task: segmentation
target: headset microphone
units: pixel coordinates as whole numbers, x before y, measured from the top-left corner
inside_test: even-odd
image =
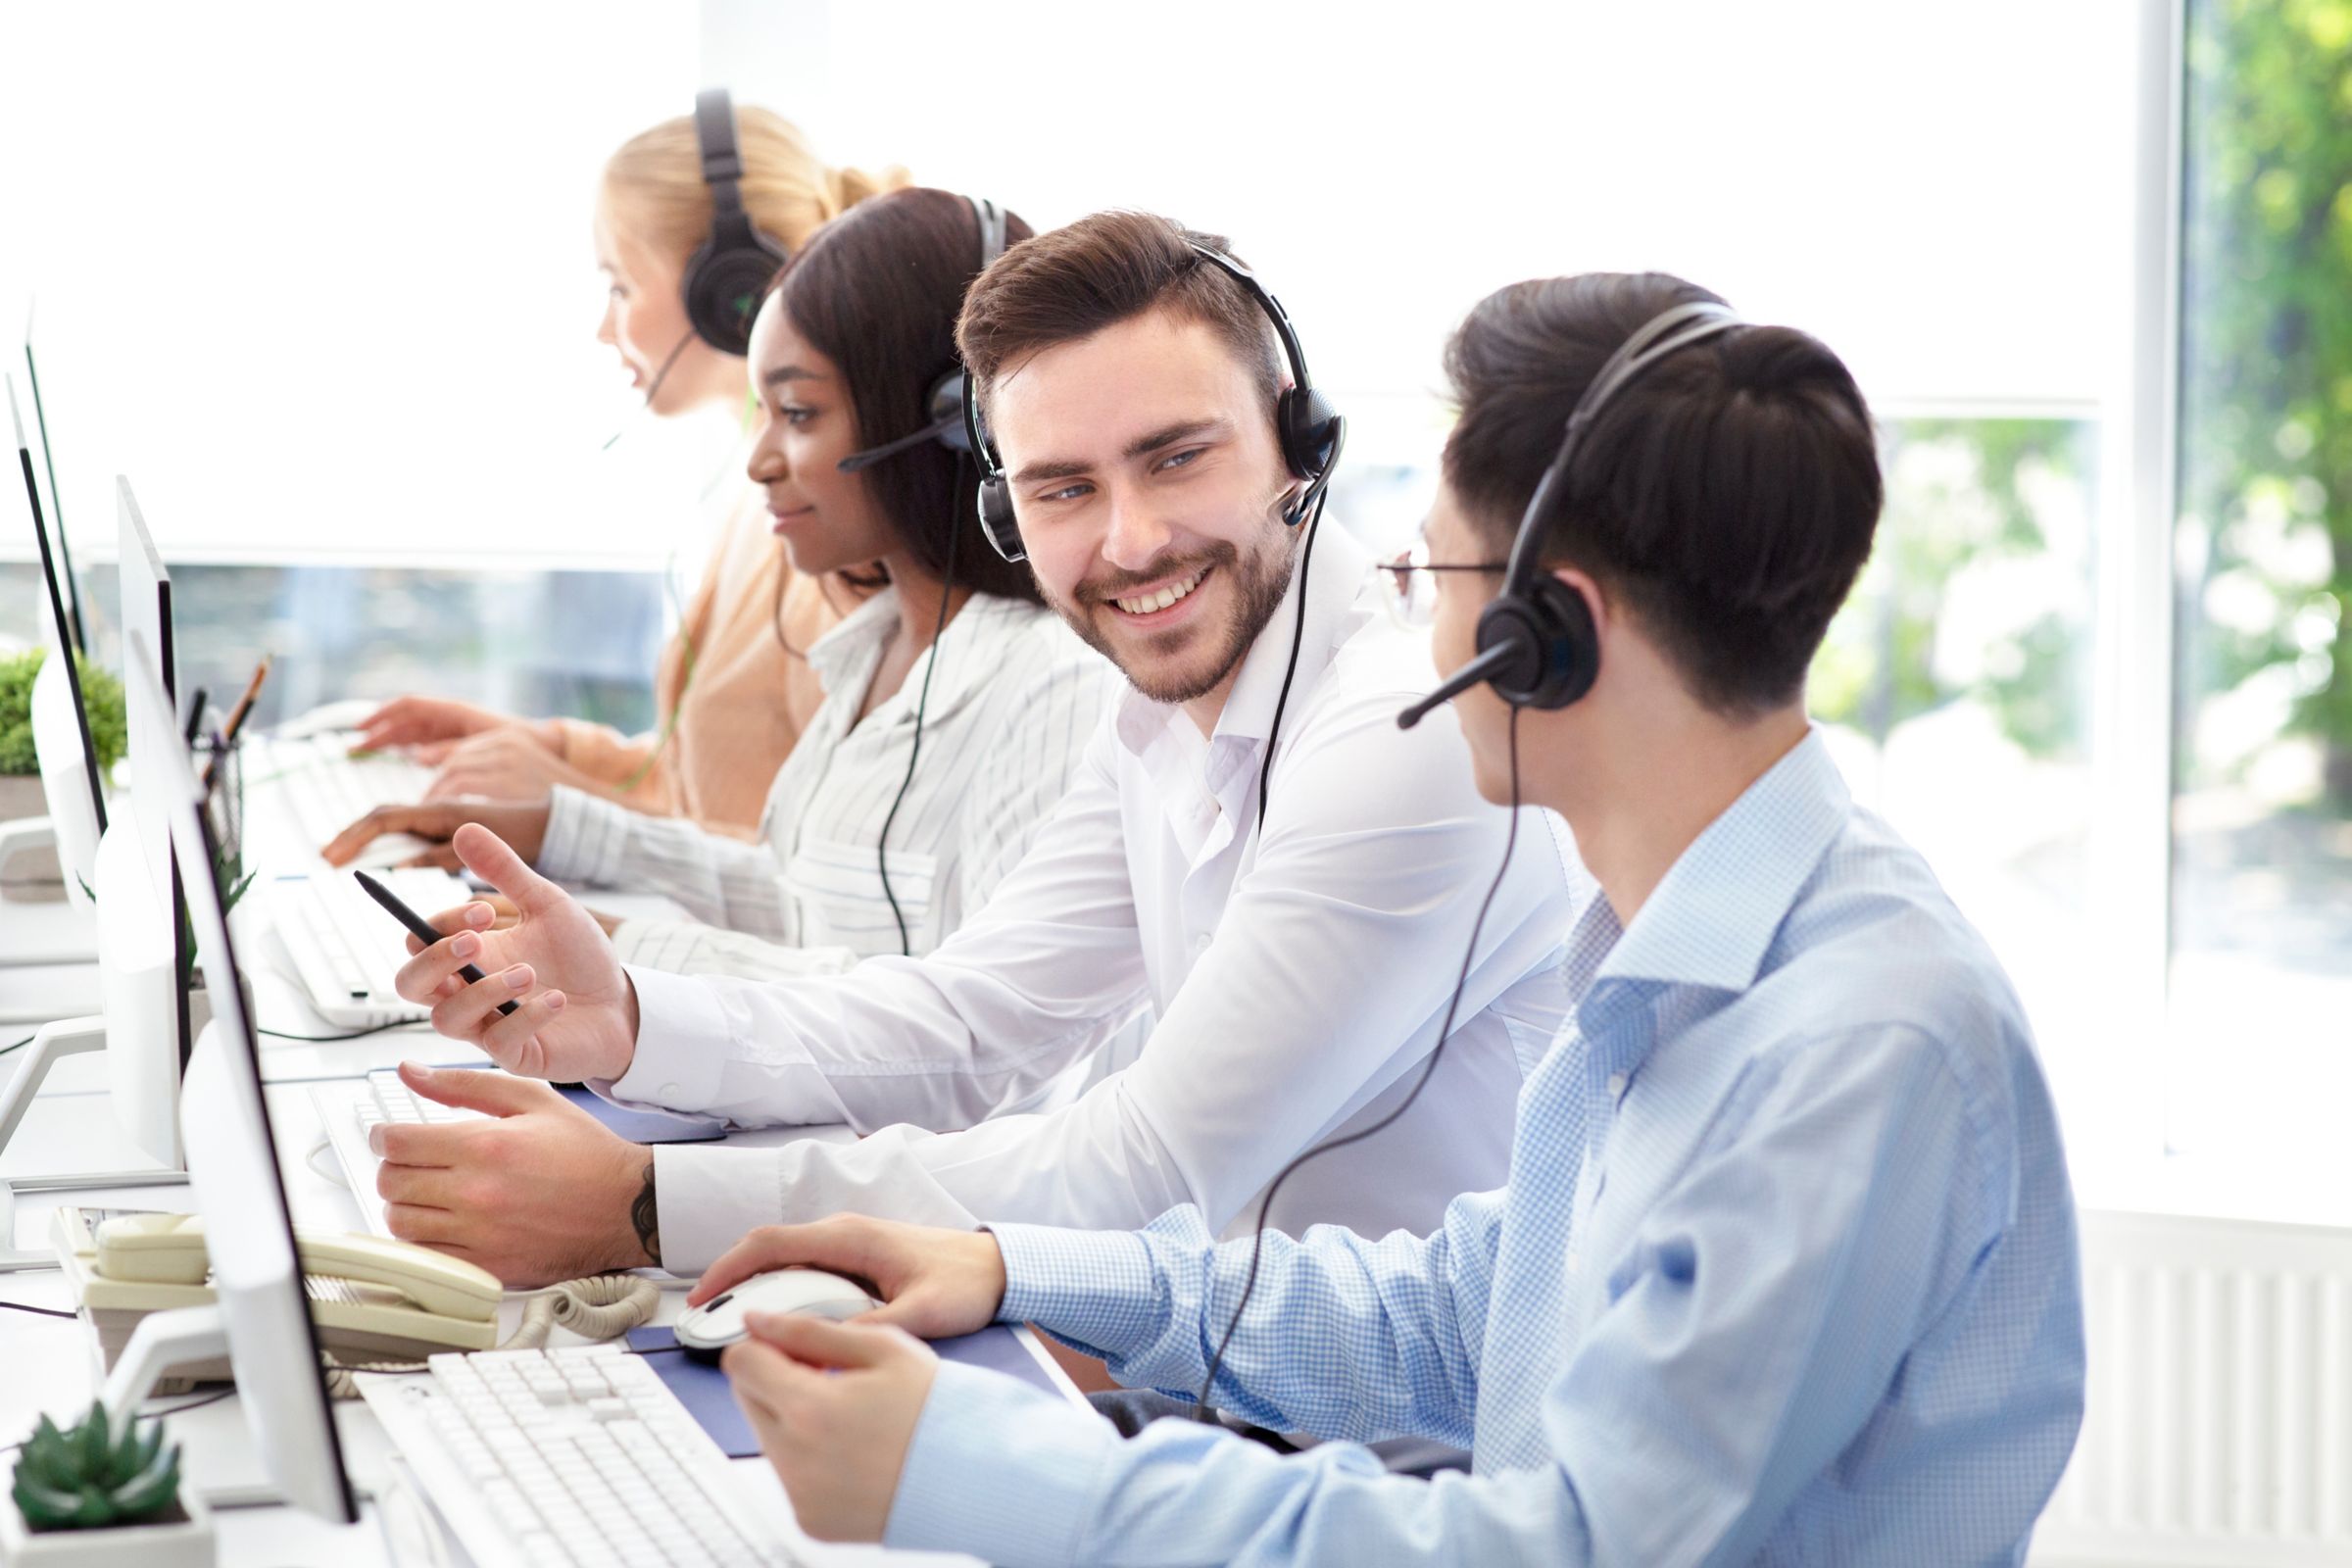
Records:
[[[1472,687],[1500,675],[1517,658],[1517,650],[1496,647],[1480,654],[1458,669],[1438,688],[1400,711],[1396,722],[1400,729],[1412,729],[1427,714]]]
[[[684,350],[698,334],[690,327],[661,364],[650,382],[639,411],[640,415],[650,410],[662,384]],[[613,432],[600,448],[600,452],[609,450],[622,437],[634,417]]]

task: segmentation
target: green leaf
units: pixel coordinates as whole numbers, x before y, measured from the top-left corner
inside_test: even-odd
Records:
[[[169,1451],[157,1457],[149,1467],[126,1483],[114,1489],[110,1500],[114,1511],[125,1520],[145,1517],[168,1507],[176,1497],[180,1449],[176,1444]]]
[[[46,1487],[30,1481],[20,1472],[12,1489],[12,1496],[22,1516],[29,1527],[35,1530],[72,1528],[80,1504],[80,1496],[76,1492]]]
[[[74,1434],[75,1446],[74,1459],[78,1472],[84,1478],[102,1475],[111,1442],[108,1419],[103,1403],[94,1399],[89,1412]]]

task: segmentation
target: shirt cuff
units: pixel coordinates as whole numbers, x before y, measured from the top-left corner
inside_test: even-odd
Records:
[[[591,1080],[590,1087],[612,1101],[675,1110],[700,1110],[714,1104],[732,1041],[724,1012],[709,985],[698,979],[631,965],[623,969],[635,989],[639,1013],[637,1042],[629,1069],[617,1080]]]
[[[1151,1255],[1140,1237],[1130,1232],[1096,1232],[1022,1224],[991,1224],[1004,1266],[1006,1285],[999,1321],[1034,1323],[1058,1337],[1109,1355],[1126,1353],[1152,1342],[1165,1328],[1159,1289]]]
[[[607,885],[616,882],[632,812],[613,802],[600,800],[570,787],[558,785],[551,791],[549,818],[535,868],[552,879],[568,883]]]
[[[753,1229],[782,1220],[781,1172],[783,1150],[656,1145],[654,1152],[658,1213],[664,1270],[683,1277],[695,1277]]]
[[[1102,1418],[995,1371],[942,1360],[937,1370],[901,1471],[883,1544],[892,1548],[965,1552],[992,1562],[1071,1563],[1078,1560],[1084,1526],[1100,1506],[1106,1454],[1121,1440]]]

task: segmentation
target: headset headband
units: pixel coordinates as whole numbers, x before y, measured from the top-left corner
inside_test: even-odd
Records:
[[[1649,367],[1685,347],[1745,322],[1727,306],[1713,302],[1693,302],[1668,309],[1635,330],[1612,354],[1583,393],[1566,422],[1560,446],[1530,498],[1514,539],[1506,569],[1504,593],[1522,590],[1535,574],[1543,518],[1553,491],[1564,483],[1587,429],[1618,392]],[[1687,330],[1675,331],[1687,322],[1696,322]]]
[[[711,194],[715,211],[732,214],[741,210],[739,182],[745,171],[736,143],[734,116],[728,91],[724,88],[710,88],[697,93],[695,118],[703,177]]]

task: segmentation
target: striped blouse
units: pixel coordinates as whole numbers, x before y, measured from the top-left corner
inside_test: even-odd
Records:
[[[1085,647],[1050,610],[976,594],[911,666],[899,690],[859,721],[858,714],[900,618],[896,591],[884,589],[809,647],[808,658],[827,695],[770,787],[757,842],[748,844],[559,786],[537,867],[558,880],[662,894],[684,906],[690,919],[625,920],[613,937],[623,961],[683,973],[719,973],[758,979],[839,971],[867,956],[901,952],[900,914],[911,953],[926,954],[971,914],[1023,854],[1062,795],[1116,683],[1109,665]],[[919,757],[889,835],[887,895],[878,857],[882,826],[907,773],[926,678]]]

